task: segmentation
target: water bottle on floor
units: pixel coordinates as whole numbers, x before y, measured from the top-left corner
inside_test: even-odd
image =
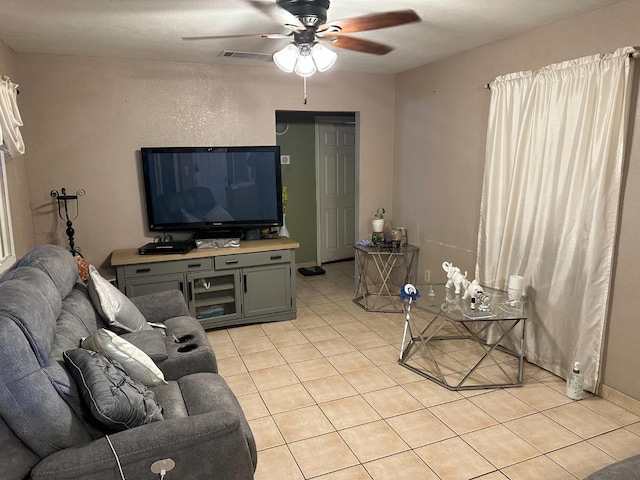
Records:
[[[566,394],[568,397],[574,400],[580,400],[582,397],[584,378],[580,371],[580,362],[575,362],[571,373],[567,379]]]

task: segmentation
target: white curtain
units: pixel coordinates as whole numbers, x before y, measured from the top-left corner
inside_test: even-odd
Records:
[[[17,104],[17,84],[12,83],[8,77],[4,76],[0,80],[0,145],[4,144],[11,155],[16,156],[24,153],[25,147],[19,127],[23,125]]]
[[[524,350],[528,360],[565,378],[576,360],[585,376],[585,388],[594,392],[598,384],[612,273],[623,168],[631,81],[630,55],[635,49],[626,47],[606,55],[595,55],[548,66],[536,72],[521,72],[498,77],[491,85],[491,99],[477,256],[476,277],[484,284],[504,289],[510,274],[524,275],[528,299],[528,314]]]

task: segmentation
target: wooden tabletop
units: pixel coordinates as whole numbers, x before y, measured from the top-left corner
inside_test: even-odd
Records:
[[[119,266],[145,263],[149,263],[210,257],[225,255],[239,254],[278,250],[295,249],[299,248],[299,242],[290,239],[286,237],[278,237],[280,238],[260,240],[241,241],[239,247],[214,248],[196,248],[185,254],[176,254],[140,255],[137,248],[114,250],[111,256],[111,266],[115,267]]]

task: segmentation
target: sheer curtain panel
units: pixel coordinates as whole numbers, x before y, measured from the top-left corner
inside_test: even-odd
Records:
[[[524,349],[528,360],[563,377],[568,376],[574,361],[580,361],[587,391],[595,391],[598,384],[614,257],[631,85],[630,47],[623,47],[611,54],[590,56],[547,66],[536,72],[528,71],[501,76],[491,83],[491,98],[477,255],[476,276],[482,283],[504,289],[510,274],[524,275],[528,299],[528,317]]]
[[[4,76],[0,79],[0,143],[5,145],[9,153],[13,156],[19,155],[24,153],[25,149],[24,143],[20,132],[19,127],[23,125],[17,104],[17,84],[12,83],[8,77]]]

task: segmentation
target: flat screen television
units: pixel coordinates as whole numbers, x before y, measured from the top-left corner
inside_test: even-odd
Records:
[[[238,232],[281,226],[283,221],[280,146],[231,146],[223,147],[141,147],[141,156],[148,225],[150,231],[192,231],[195,238],[240,236]]]

